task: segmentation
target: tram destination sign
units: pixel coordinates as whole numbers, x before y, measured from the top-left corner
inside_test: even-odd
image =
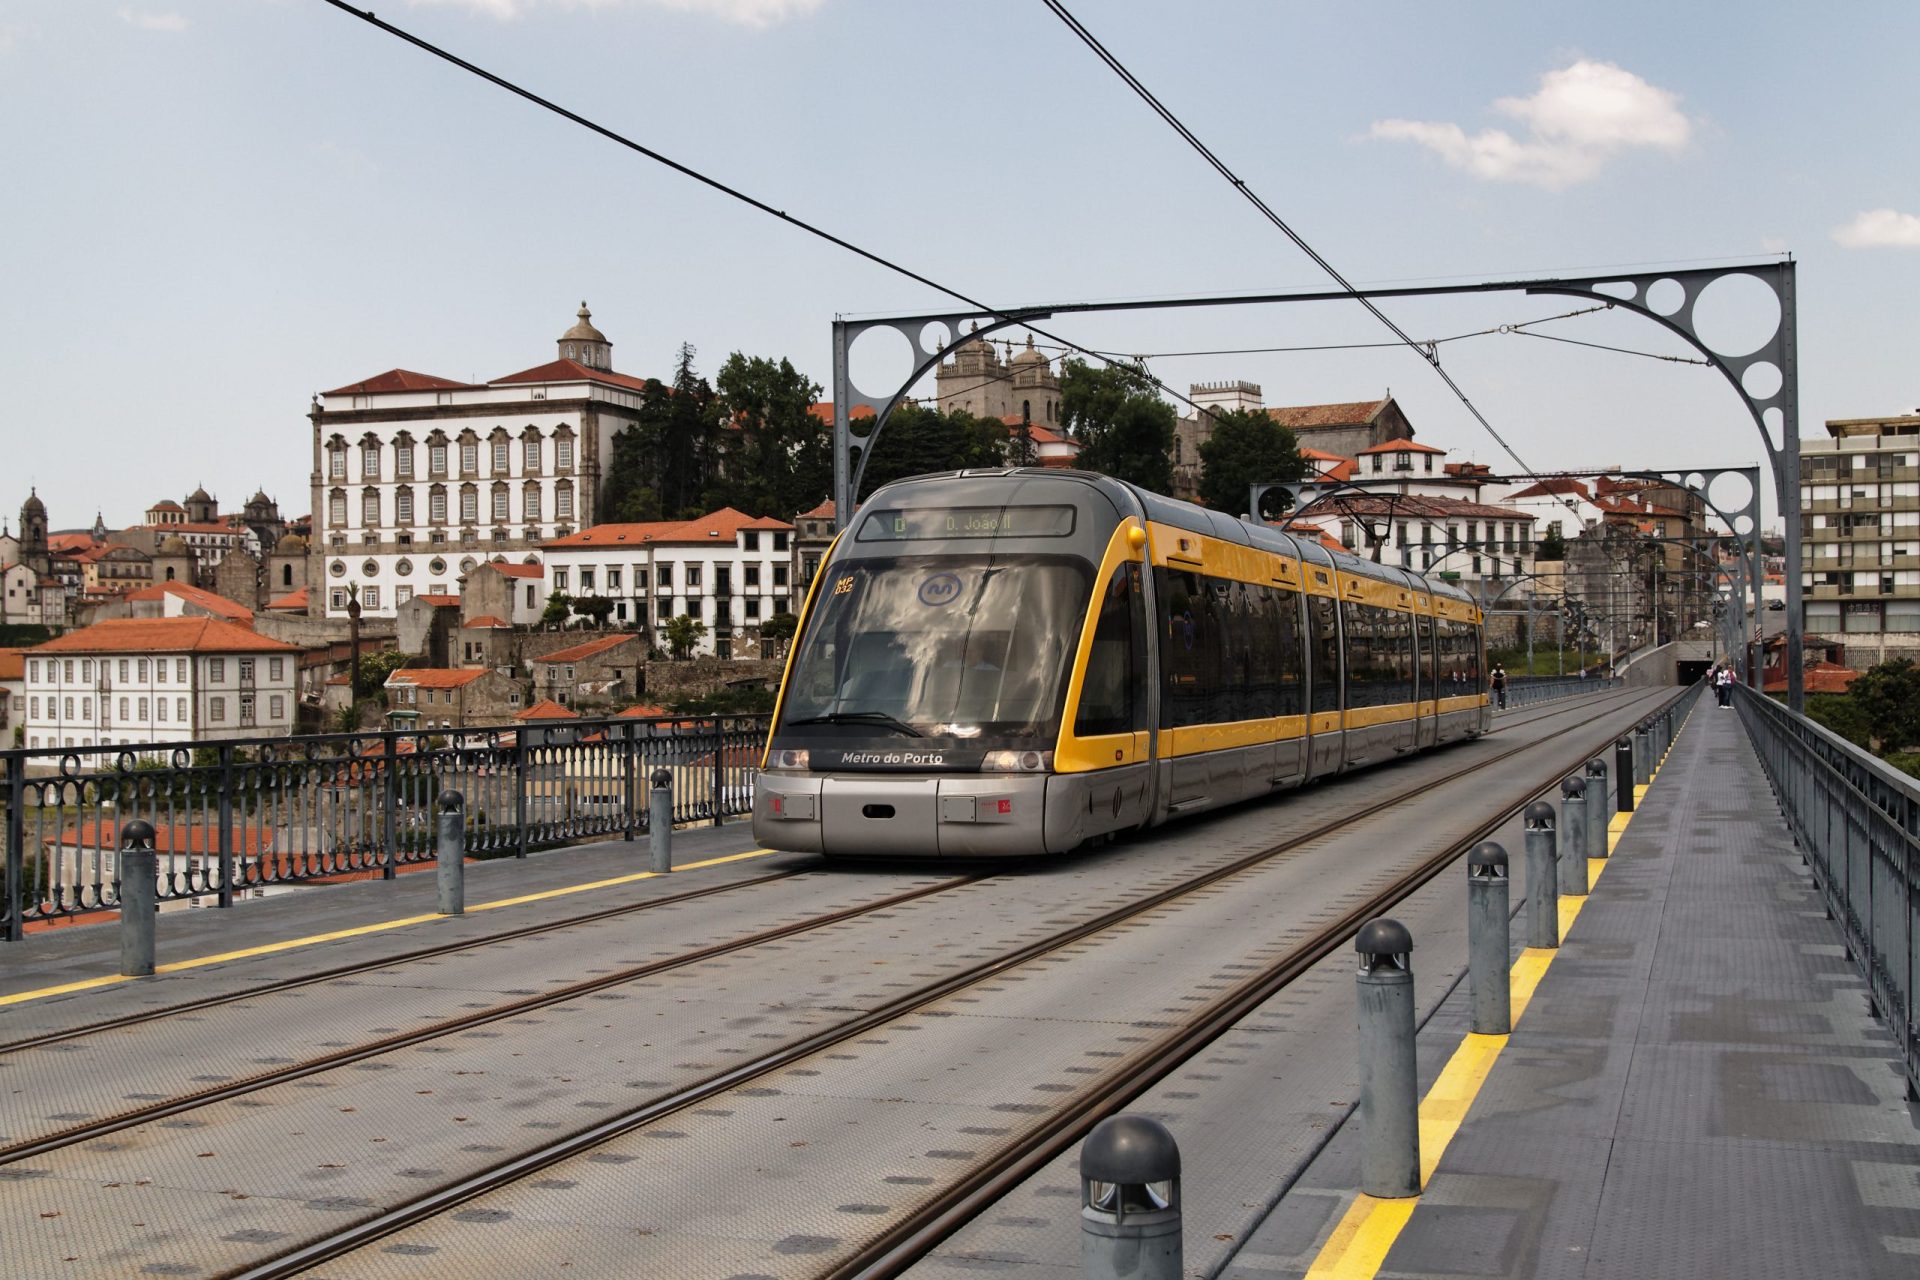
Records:
[[[869,512],[855,537],[858,542],[907,541],[1002,537],[1071,537],[1075,526],[1075,509],[1069,505],[1037,505],[899,509]]]

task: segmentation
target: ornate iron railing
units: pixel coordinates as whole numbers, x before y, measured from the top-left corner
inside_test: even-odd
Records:
[[[224,906],[275,884],[394,877],[406,865],[434,860],[434,804],[443,788],[457,788],[466,796],[468,856],[513,857],[575,841],[636,838],[647,831],[649,780],[664,768],[671,778],[675,823],[716,821],[751,812],[753,777],[767,729],[766,717],[573,720],[512,728],[335,734],[272,740],[219,740],[187,744],[0,751],[4,775],[5,891],[0,903],[0,938],[17,941],[32,923],[116,908],[120,824],[140,817],[154,826],[161,900]]]
[[[1736,684],[1732,696],[1789,826],[1831,915],[1841,925],[1849,956],[1867,977],[1874,1014],[1885,1021],[1899,1046],[1910,1099],[1920,1098],[1920,882],[1920,783],[1768,697]]]
[[[1597,693],[1620,686],[1621,679],[1600,677],[1572,678],[1541,677],[1509,679],[1506,704],[1509,709],[1586,694]]]

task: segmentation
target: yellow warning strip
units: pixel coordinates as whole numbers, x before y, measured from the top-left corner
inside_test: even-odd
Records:
[[[424,923],[456,918],[427,913],[184,960],[156,966],[156,974],[180,972],[236,960],[289,951],[318,944],[377,933]],[[514,906],[657,878],[661,873],[647,871],[467,906],[468,913]],[[133,980],[123,975],[107,975],[50,987],[0,996],[0,1007],[105,987]],[[676,867],[672,874],[766,856],[777,851],[761,848],[691,863]]]
[[[1421,1102],[1418,1112],[1422,1187],[1426,1186],[1510,1037],[1468,1033]],[[1419,1202],[1419,1197],[1384,1199],[1358,1194],[1330,1235],[1306,1275],[1306,1280],[1373,1280]],[[1517,1025],[1559,950],[1527,947],[1510,970],[1511,1022]],[[1563,941],[1586,903],[1586,895],[1562,895],[1558,900],[1559,932]],[[1629,811],[1614,815],[1609,825],[1608,849],[1610,853],[1633,816]],[[1589,892],[1608,866],[1608,859],[1587,859]],[[1636,786],[1636,802],[1648,787]]]

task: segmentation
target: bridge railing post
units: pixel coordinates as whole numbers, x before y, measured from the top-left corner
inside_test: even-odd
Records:
[[[117,876],[119,884],[121,974],[125,976],[152,976],[155,972],[157,893],[157,860],[154,826],[142,819],[133,819],[122,826]]]
[[[451,789],[440,793],[436,854],[437,912],[444,916],[464,915],[465,809],[464,795],[460,791]]]
[[[672,868],[671,842],[673,829],[672,772],[666,768],[657,768],[651,776],[648,828],[652,871],[658,874],[668,874]]]
[[[1175,1139],[1162,1124],[1144,1116],[1121,1114],[1101,1121],[1083,1141],[1079,1163],[1082,1197],[1082,1274],[1089,1280],[1180,1280],[1183,1273],[1183,1252],[1180,1154]]]
[[[1528,946],[1535,948],[1556,948],[1559,943],[1558,907],[1559,886],[1554,827],[1554,812],[1552,804],[1537,800],[1527,807],[1524,817],[1528,907]]]
[[[1585,769],[1589,802],[1586,853],[1589,858],[1603,858],[1607,856],[1607,839],[1612,810],[1613,793],[1608,784],[1608,767],[1604,757],[1597,757],[1587,762]]]
[[[1364,925],[1357,934],[1360,1086],[1358,1109],[1362,1125],[1361,1192],[1378,1198],[1403,1198],[1420,1194],[1420,1175],[1414,982],[1410,962],[1413,945],[1409,930],[1393,919],[1377,918]]]
[[[1559,830],[1556,834],[1558,891],[1562,894],[1583,896],[1588,892],[1589,880],[1586,859],[1588,822],[1586,785],[1582,777],[1574,776],[1563,780],[1561,785],[1562,799],[1562,812]]]
[[[1476,1034],[1503,1035],[1511,1031],[1511,983],[1509,973],[1510,878],[1508,853],[1498,842],[1488,841],[1476,845],[1468,854],[1469,960],[1472,1030]]]
[[[1613,768],[1616,800],[1615,813],[1631,813],[1634,809],[1634,744],[1629,737],[1623,736],[1615,742]]]

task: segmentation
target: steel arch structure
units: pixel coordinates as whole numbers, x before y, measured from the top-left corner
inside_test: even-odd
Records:
[[[836,522],[844,529],[854,509],[859,480],[876,437],[912,386],[963,340],[1027,322],[1065,315],[1382,298],[1506,292],[1561,295],[1608,303],[1635,312],[1681,337],[1723,375],[1750,415],[1765,444],[1785,531],[1789,705],[1797,712],[1804,712],[1796,310],[1796,265],[1790,258],[1710,267],[1395,287],[1037,305],[987,312],[952,311],[832,321]],[[1749,352],[1720,351],[1707,344],[1696,323],[1697,304],[1716,284],[1736,278],[1755,279],[1771,292],[1779,310],[1770,336]],[[912,374],[896,390],[877,393],[854,386],[847,361],[853,341],[872,329],[890,329],[904,337],[915,355]],[[851,429],[850,410],[857,399],[875,408],[872,427],[857,437]],[[945,331],[941,341],[929,344],[926,334],[937,327]],[[980,323],[977,332],[960,333],[968,320]]]

